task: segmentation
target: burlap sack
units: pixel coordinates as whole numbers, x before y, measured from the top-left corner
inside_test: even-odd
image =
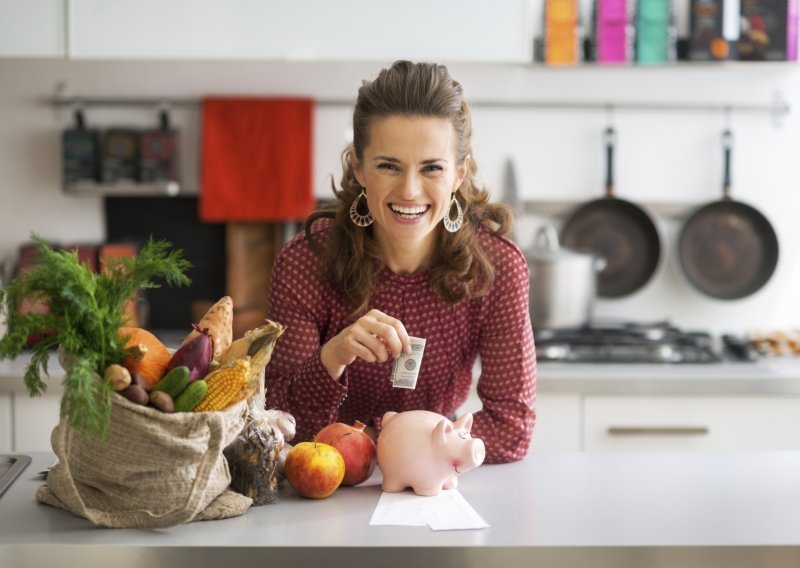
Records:
[[[222,412],[181,413],[167,414],[155,409],[135,404],[113,392],[110,425],[103,442],[96,437],[77,432],[62,420],[51,433],[51,444],[60,462],[49,471],[46,484],[39,489],[36,497],[41,502],[68,510],[98,525],[117,528],[130,527],[165,528],[196,520],[230,517],[244,513],[253,500],[227,490],[230,483],[230,473],[222,451],[243,428],[247,411],[246,400]]]

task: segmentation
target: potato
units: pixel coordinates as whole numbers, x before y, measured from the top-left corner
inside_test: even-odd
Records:
[[[152,391],[149,396],[149,402],[155,407],[165,413],[173,413],[175,409],[174,399],[167,393],[163,391]]]
[[[147,405],[149,398],[147,391],[140,386],[132,384],[118,393],[123,396],[135,404],[143,405]]]
[[[104,374],[105,380],[108,381],[113,390],[118,392],[126,388],[131,384],[132,380],[130,372],[123,366],[116,364],[112,364],[107,367]]]

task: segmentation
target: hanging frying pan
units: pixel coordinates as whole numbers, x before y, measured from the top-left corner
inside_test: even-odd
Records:
[[[577,250],[591,253],[606,260],[606,266],[598,275],[598,297],[615,298],[628,295],[638,290],[648,282],[658,267],[663,246],[661,235],[652,215],[634,203],[618,198],[614,194],[613,167],[613,156],[616,139],[616,131],[609,127],[604,132],[604,141],[606,153],[606,196],[581,205],[569,216],[561,230],[561,241],[564,246]]]
[[[772,226],[763,214],[751,206],[731,198],[731,156],[733,136],[730,130],[723,131],[724,169],[723,197],[694,211],[683,226],[679,238],[678,254],[681,266],[689,281],[700,291],[714,298],[729,300],[739,299],[753,294],[768,282],[776,268],[779,252],[778,239]]]

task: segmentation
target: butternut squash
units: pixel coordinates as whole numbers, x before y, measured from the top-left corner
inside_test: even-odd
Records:
[[[132,327],[123,327],[120,331],[120,336],[126,339],[126,349],[129,355],[123,360],[123,365],[132,374],[138,374],[140,378],[140,386],[149,392],[159,382],[166,372],[171,356],[166,346],[154,335],[145,329]]]

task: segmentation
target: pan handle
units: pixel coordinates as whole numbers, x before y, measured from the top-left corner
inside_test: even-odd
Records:
[[[733,134],[731,130],[726,128],[723,132],[721,138],[724,155],[724,168],[723,191],[723,199],[731,199],[731,157],[733,142]]]
[[[604,130],[603,137],[606,153],[606,193],[607,197],[614,197],[613,157],[616,140],[616,130],[612,127],[608,127]]]

